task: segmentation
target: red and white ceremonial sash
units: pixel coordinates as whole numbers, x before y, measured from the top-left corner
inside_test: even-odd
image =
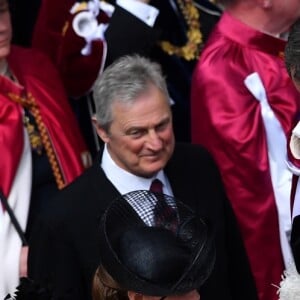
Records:
[[[291,229],[290,206],[290,196],[291,190],[292,174],[286,164],[287,150],[286,151],[287,140],[285,134],[281,125],[268,102],[267,95],[259,74],[255,72],[246,77],[244,82],[246,86],[260,104],[261,108],[261,114],[266,133],[267,146],[268,150],[268,157],[272,183],[278,215],[280,240],[282,253],[284,260],[285,266],[288,266],[293,260],[293,258],[289,242]]]

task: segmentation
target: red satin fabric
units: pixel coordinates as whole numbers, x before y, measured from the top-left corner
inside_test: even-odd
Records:
[[[287,135],[291,129],[299,109],[300,97],[287,74],[282,56],[285,45],[283,41],[256,31],[235,19],[225,12],[217,25],[202,54],[194,73],[192,85],[192,142],[205,145],[213,155],[220,169],[227,193],[237,217],[242,233],[259,294],[260,300],[277,300],[276,289],[272,284],[278,284],[283,270],[283,261],[280,246],[278,220],[270,174],[265,131],[261,115],[259,102],[249,92],[243,82],[246,77],[254,72],[258,72],[266,89],[268,100]]]
[[[58,68],[65,87],[69,96],[78,97],[88,92],[92,86],[99,73],[101,64],[105,61],[105,56],[104,45],[103,41],[99,40],[93,42],[91,54],[87,56],[83,56],[80,51],[85,45],[85,40],[76,35],[72,27],[72,21],[76,14],[71,14],[69,11],[76,1],[72,0],[42,0],[41,6],[33,34],[32,47],[38,49],[47,54]],[[102,10],[98,17],[98,23],[108,23],[109,18]]]
[[[0,76],[0,142],[1,146],[0,165],[0,187],[6,196],[8,196],[19,163],[24,141],[23,136],[22,106],[12,101],[8,95],[10,93],[24,97],[28,94],[31,93],[39,107],[42,119],[47,129],[61,169],[62,170],[65,183],[69,183],[82,173],[84,168],[82,163],[81,154],[88,151],[83,140],[73,112],[70,107],[63,88],[59,80],[59,75],[50,62],[46,57],[38,52],[13,46],[8,61],[11,71],[18,80],[19,84],[15,83],[6,77]]]

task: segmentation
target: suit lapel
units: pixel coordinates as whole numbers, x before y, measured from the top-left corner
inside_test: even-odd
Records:
[[[185,168],[185,155],[181,155],[187,152],[183,153],[179,144],[176,144],[173,155],[172,156],[165,168],[165,172],[169,180],[174,196],[174,197],[188,205],[192,205],[193,201],[188,201],[195,198],[194,191],[190,188],[191,184],[189,182],[191,179],[191,174]]]
[[[94,202],[96,206],[95,209],[102,213],[112,201],[121,195],[111,182],[107,178],[105,174],[100,165],[101,163],[102,152],[101,151],[89,171],[88,178],[90,182],[90,194],[95,198]]]

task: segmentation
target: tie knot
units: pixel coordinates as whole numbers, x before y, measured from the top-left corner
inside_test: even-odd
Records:
[[[163,186],[162,182],[158,179],[154,179],[151,184],[150,189],[151,192],[159,193],[163,193]]]

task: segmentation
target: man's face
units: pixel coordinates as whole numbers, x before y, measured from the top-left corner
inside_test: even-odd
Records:
[[[10,50],[10,46],[12,34],[12,33],[9,10],[8,8],[8,4],[6,0],[0,0],[0,60],[4,58],[9,54]]]
[[[299,18],[300,18],[300,1],[298,0],[273,0],[272,5],[275,14],[273,19],[275,23],[281,24],[281,33],[287,32],[292,24]]]
[[[146,92],[138,97],[135,103],[131,105],[126,105],[115,102],[112,108],[113,121],[108,132],[98,129],[98,132],[103,141],[107,143],[109,153],[116,164],[125,170],[138,176],[147,177],[151,177],[164,167],[171,156],[174,148],[174,138],[172,126],[172,117],[168,101],[160,90],[152,85]]]

